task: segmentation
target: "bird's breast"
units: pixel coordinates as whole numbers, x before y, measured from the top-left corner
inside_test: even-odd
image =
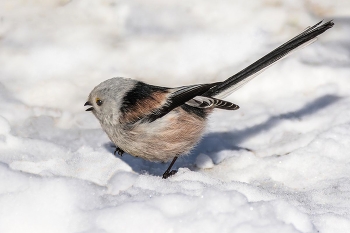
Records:
[[[170,160],[176,156],[185,155],[198,143],[204,132],[206,124],[206,119],[193,114],[191,114],[179,107],[170,112],[166,115],[150,123],[146,122],[138,122],[132,125],[133,126],[120,124],[114,127],[113,130],[105,130],[109,137],[115,144],[126,152],[134,156],[137,156],[152,161],[166,161]]]

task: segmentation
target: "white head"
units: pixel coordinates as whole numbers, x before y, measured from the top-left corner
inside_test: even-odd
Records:
[[[137,81],[130,79],[118,77],[119,78],[115,78],[109,79],[101,83],[94,88],[89,95],[88,100],[84,106],[88,105],[92,106],[85,111],[92,111],[98,120],[103,124],[115,124],[120,115],[120,108],[122,104],[123,99],[126,93],[134,87]]]

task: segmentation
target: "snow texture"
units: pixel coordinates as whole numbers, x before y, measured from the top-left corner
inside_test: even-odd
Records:
[[[124,232],[194,232],[295,233],[299,232],[350,233],[350,0],[266,0],[262,1],[232,0],[211,1],[207,0],[168,1],[154,0],[57,0],[45,1],[5,0],[0,3],[0,233],[24,232],[101,233]],[[321,36],[317,42],[278,63],[226,99],[241,106],[237,111],[218,110],[211,116],[206,135],[189,156],[179,158],[175,165],[179,172],[165,181],[161,176],[169,164],[152,163],[126,154],[114,156],[111,143],[92,114],[85,111],[84,103],[93,87],[111,77],[122,76],[138,79],[154,85],[173,86],[219,81],[223,80],[321,19],[334,19],[335,27]]]

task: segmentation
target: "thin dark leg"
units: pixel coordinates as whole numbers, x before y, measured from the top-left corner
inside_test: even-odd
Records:
[[[168,168],[164,173],[162,177],[164,179],[166,179],[171,176],[177,173],[177,171],[175,170],[171,170],[171,169],[178,157],[177,156],[175,157],[174,158]]]
[[[124,151],[118,147],[117,146],[115,152],[114,150],[114,154],[115,156],[117,152],[121,157],[123,155]]]

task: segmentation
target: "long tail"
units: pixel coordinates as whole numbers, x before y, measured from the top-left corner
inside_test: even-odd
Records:
[[[322,24],[321,25],[322,21],[311,27],[306,28],[303,32],[280,46],[241,71],[207,91],[202,96],[219,98],[223,98],[227,96],[236,90],[259,74],[270,66],[274,64],[281,59],[292,52],[298,49],[306,46],[312,43],[317,40],[317,36],[323,33],[327,30],[333,27],[334,23],[331,21]]]

